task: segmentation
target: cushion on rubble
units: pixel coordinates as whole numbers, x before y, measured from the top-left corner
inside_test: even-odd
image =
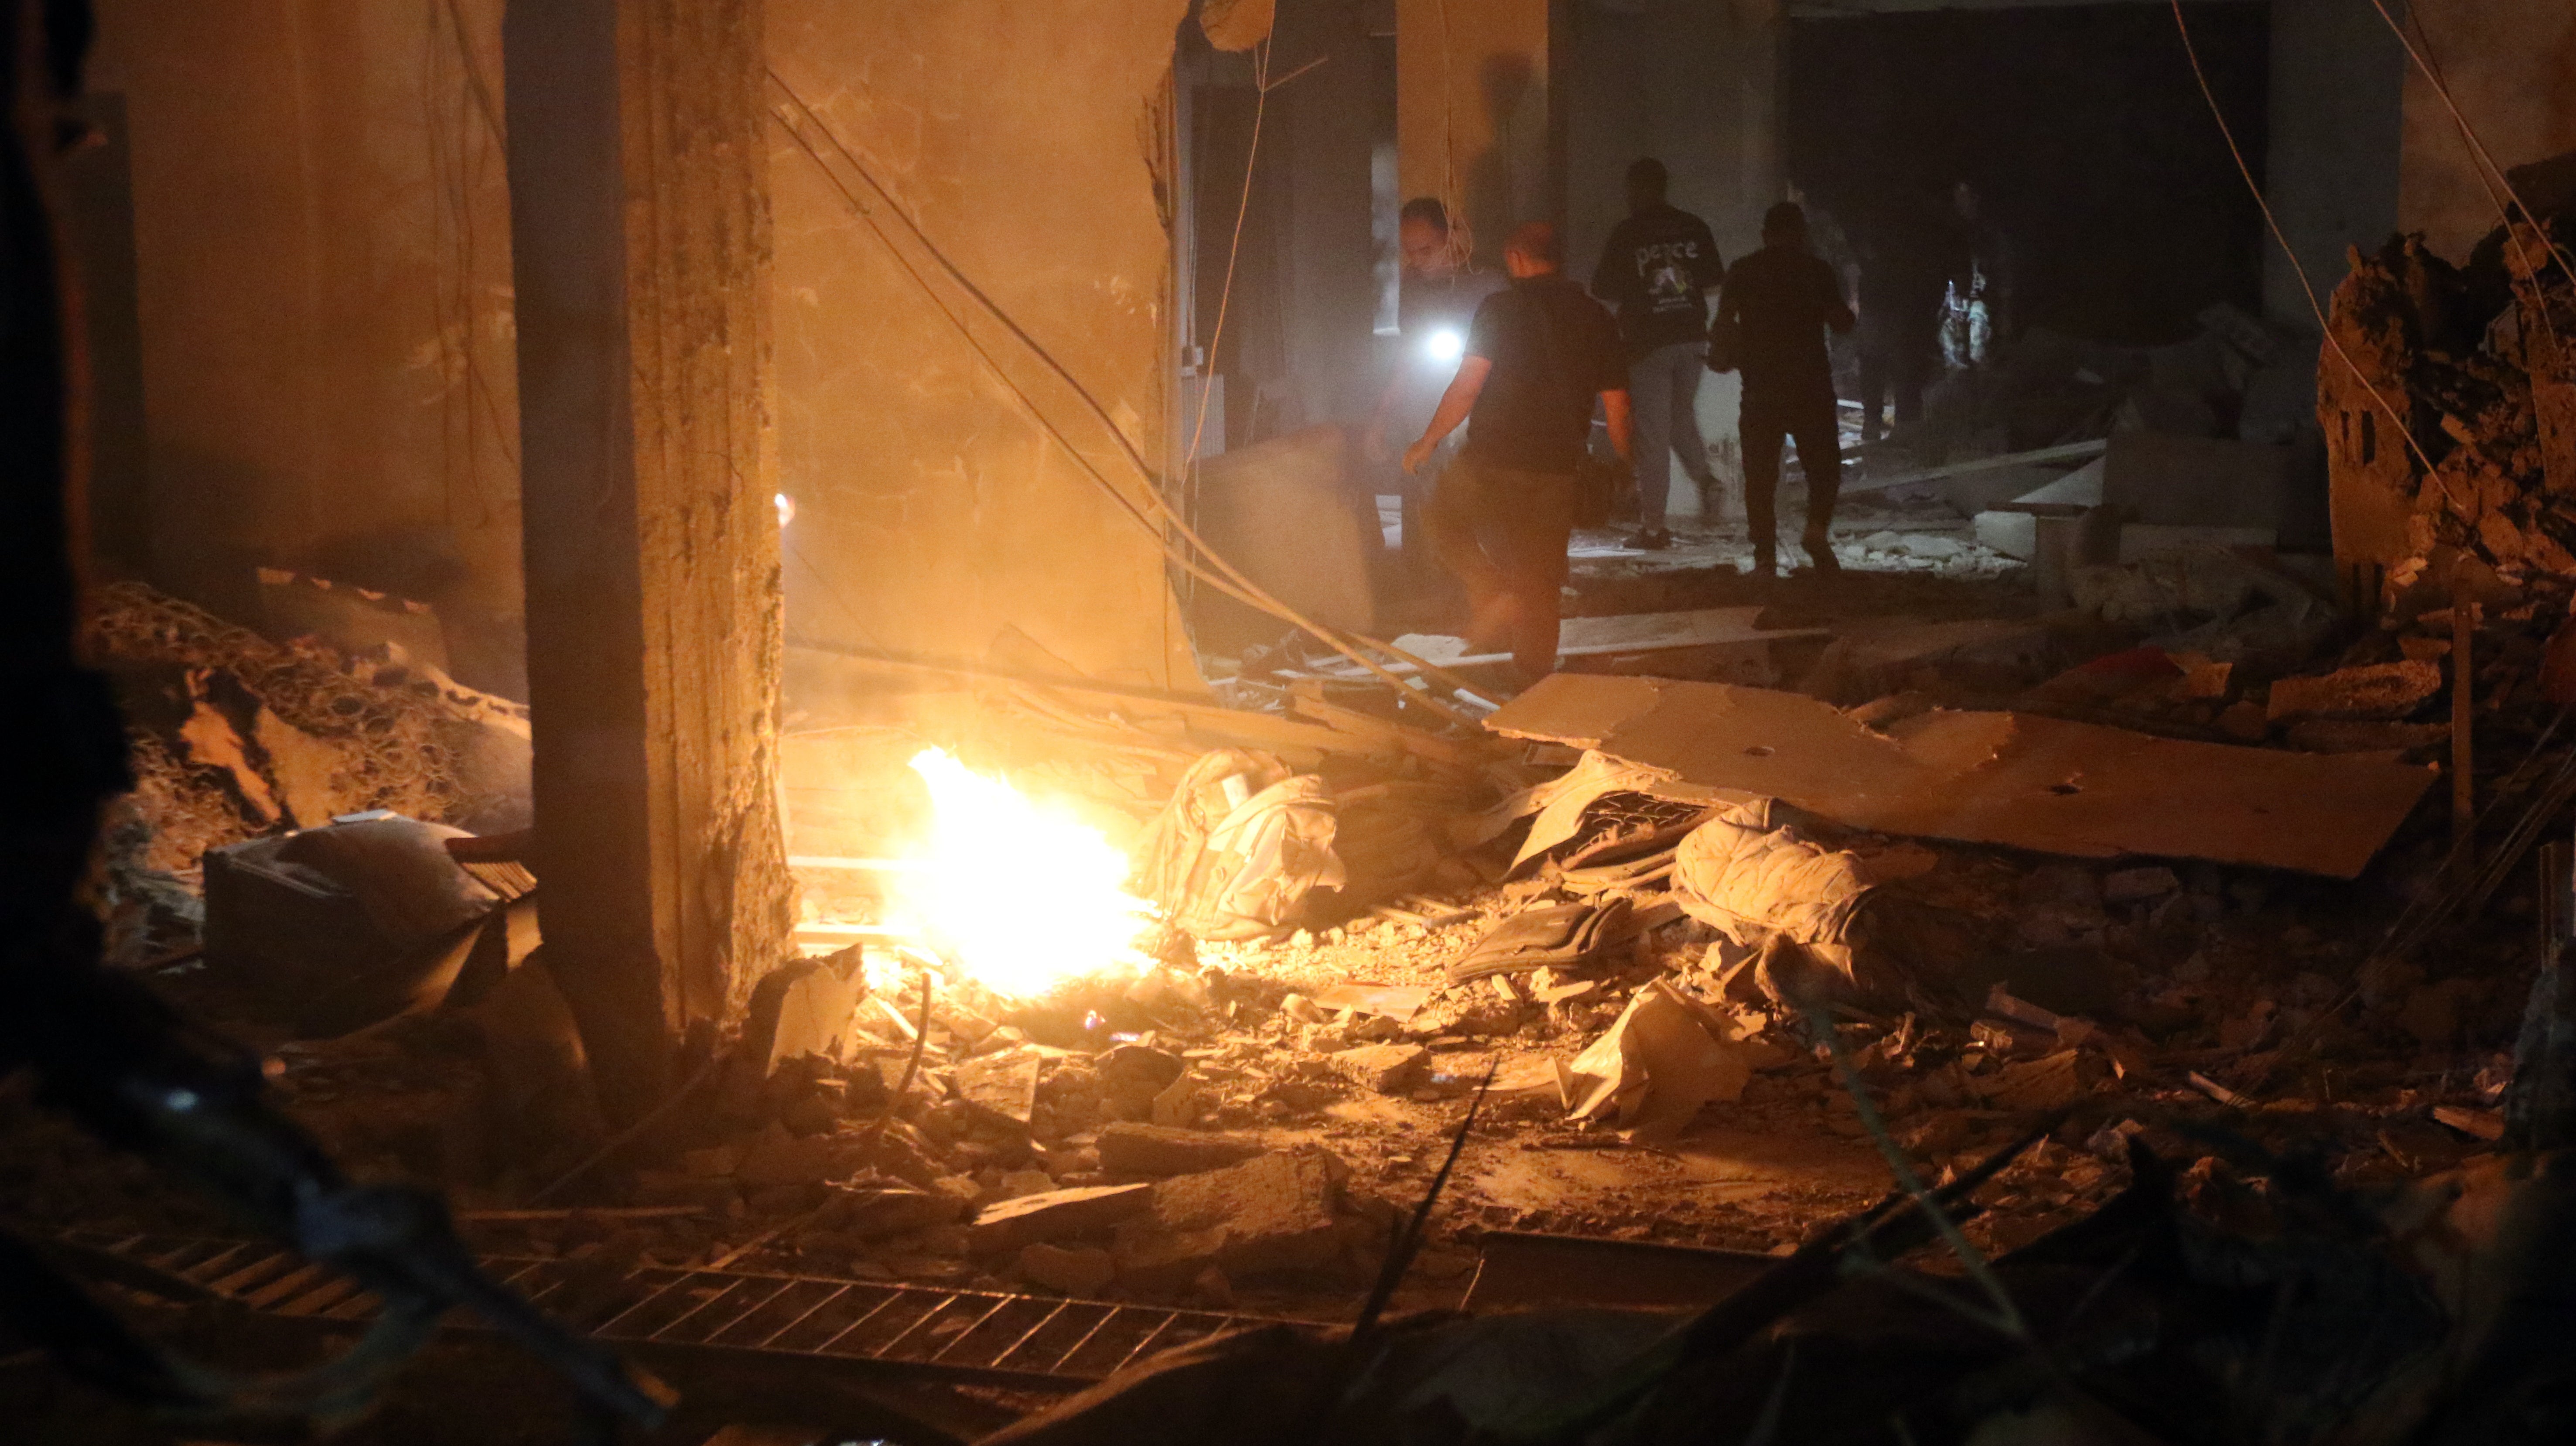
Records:
[[[1947,975],[1976,944],[1965,918],[1897,893],[1874,882],[1865,859],[1827,846],[1760,809],[1723,812],[1697,830],[1678,848],[1671,893],[1686,912],[1761,954],[1754,977],[1764,992],[1783,1004],[1802,1006],[1816,989],[1845,1001],[1897,1005],[1922,1002],[1926,975]]]
[[[241,983],[289,1019],[303,1036],[330,1036],[442,1000],[464,970],[485,924],[497,917],[506,901],[449,856],[444,842],[465,832],[394,815],[377,815],[210,851],[205,855],[206,959],[209,970]]]
[[[1446,970],[1451,983],[1462,983],[1494,975],[1532,971],[1541,967],[1574,968],[1592,961],[1628,934],[1624,926],[1633,912],[1633,903],[1625,896],[1614,896],[1598,903],[1575,903],[1525,910],[1500,924]]]

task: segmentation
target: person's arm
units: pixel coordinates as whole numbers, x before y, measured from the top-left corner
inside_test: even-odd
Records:
[[[1470,355],[1463,359],[1456,375],[1443,397],[1423,436],[1408,448],[1403,459],[1404,470],[1409,474],[1416,474],[1442,442],[1469,416],[1495,364],[1490,358]]]
[[[1709,228],[1702,221],[1697,228],[1698,253],[1694,263],[1694,280],[1704,297],[1712,296],[1722,284],[1726,271],[1722,255]]]
[[[1825,316],[1827,327],[1837,335],[1847,335],[1856,328],[1856,318],[1841,284],[1841,278],[1830,265],[1819,261],[1819,275],[1828,304]]]
[[[1634,465],[1632,442],[1632,410],[1630,393],[1623,388],[1603,391],[1599,394],[1611,442],[1619,458],[1630,465]]]

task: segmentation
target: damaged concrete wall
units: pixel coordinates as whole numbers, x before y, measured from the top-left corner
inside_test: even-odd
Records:
[[[93,88],[124,94],[129,122],[150,480],[147,570],[154,581],[246,622],[258,619],[254,564],[295,567],[431,601],[449,622],[459,678],[519,696],[518,476],[507,200],[500,135],[499,0],[295,0],[213,5],[181,0],[99,0],[101,41]]]
[[[2414,32],[2495,163],[2507,169],[2576,149],[2576,9],[2560,0],[2414,0]],[[2420,69],[2411,66],[2406,78],[2399,229],[2424,232],[2434,251],[2463,260],[2472,246],[2501,223],[2496,206],[2447,105]]]
[[[1443,0],[1397,0],[1399,88],[1399,173],[1404,196],[1437,195],[1464,212],[1475,231],[1477,258],[1499,268],[1502,244],[1510,229],[1524,220],[1562,220],[1561,161],[1550,103],[1552,18],[1550,0],[1498,0],[1453,4]]]
[[[2264,173],[2267,200],[2296,254],[2297,267],[2277,245],[2265,249],[2264,300],[2268,316],[2308,336],[2318,328],[2298,271],[2303,269],[2322,300],[2345,275],[2349,246],[2376,247],[2396,226],[2409,62],[2399,41],[2367,4],[2335,0],[2272,0],[2269,147]]]
[[[1037,7],[986,0],[923,6],[856,6],[833,0],[774,0],[769,9],[782,487],[798,508],[786,535],[791,633],[825,644],[1033,669],[1055,659],[1094,677],[1162,688],[1199,687],[1155,541],[1053,441],[961,333],[958,321],[1132,504],[1146,486],[1105,425],[1021,343],[945,276],[869,186],[871,176],[951,261],[1075,375],[1151,463],[1166,465],[1170,66],[1186,0],[1088,0]]]
[[[1663,159],[1671,174],[1671,202],[1708,220],[1726,256],[1734,259],[1759,248],[1761,214],[1781,196],[1778,88],[1783,21],[1778,0],[1578,0],[1562,30],[1568,48],[1560,94],[1567,111],[1567,235],[1570,255],[1585,274],[1609,231],[1625,213],[1624,171],[1638,155]]]

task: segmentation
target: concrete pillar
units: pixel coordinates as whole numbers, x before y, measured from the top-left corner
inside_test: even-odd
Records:
[[[668,1091],[674,1033],[726,1013],[787,946],[789,896],[775,790],[782,619],[770,401],[769,264],[761,0],[558,0],[509,6],[505,46],[519,352],[530,677],[546,961],[575,1011],[610,1118],[631,1119]]]
[[[2456,103],[2499,166],[2509,168],[2576,150],[2576,9],[2562,0],[2414,0],[2415,18]],[[2399,227],[2424,233],[2432,250],[2456,262],[2502,221],[2449,109],[2430,80],[2410,64],[2405,80]]]
[[[2366,0],[2272,0],[2269,149],[2264,162],[2267,199],[2321,303],[2329,298],[2346,275],[2348,247],[2374,249],[2398,227],[2399,147],[2405,128],[2407,59],[2403,47]],[[2264,298],[2267,314],[2305,334],[2318,334],[2314,311],[2289,256],[2276,244],[2265,248]]]
[[[1397,0],[1399,176],[1405,196],[1439,196],[1464,212],[1475,233],[1478,259],[1499,267],[1502,243],[1512,227],[1529,220],[1562,220],[1562,193],[1550,96],[1551,0]]]

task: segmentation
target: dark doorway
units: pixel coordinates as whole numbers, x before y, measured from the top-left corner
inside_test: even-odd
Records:
[[[2012,254],[2015,322],[2106,342],[2151,346],[2190,337],[2196,313],[2221,300],[2259,313],[2264,232],[2260,211],[2230,155],[2165,5],[2098,5],[1792,21],[1787,40],[1785,137],[1790,178],[1856,236],[1944,213],[1953,182],[1968,181]],[[2259,180],[2265,145],[2270,12],[2258,3],[2195,3],[2185,8],[2212,90]]]

